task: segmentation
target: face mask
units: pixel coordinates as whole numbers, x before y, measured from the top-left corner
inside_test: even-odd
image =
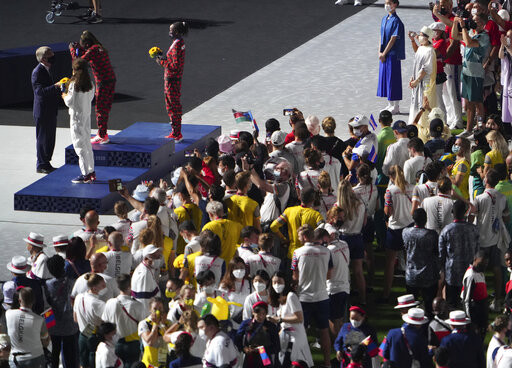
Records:
[[[358,320],[350,319],[350,322],[353,327],[356,328],[360,327],[362,323],[362,320]]]
[[[357,128],[354,128],[353,131],[355,136],[359,137],[363,135],[361,134],[363,134],[361,130]]]
[[[510,46],[511,45],[511,41],[510,38],[506,38],[506,42],[507,46]]]
[[[484,272],[485,270],[484,265],[482,264],[480,264],[476,266],[473,266],[473,270],[476,272],[481,273],[479,272]]]
[[[493,148],[492,145],[488,144],[490,145],[488,145],[490,150],[494,149]]]
[[[236,279],[240,279],[244,277],[245,275],[245,269],[236,269],[232,271],[233,275]]]
[[[224,174],[221,168],[219,166],[217,170],[218,172],[218,174],[222,177]]]
[[[176,294],[176,292],[175,291],[167,290],[166,288],[165,292],[165,296],[170,299],[171,299],[175,298]]]
[[[183,237],[184,240],[187,245],[190,241],[188,238]]]
[[[193,306],[194,302],[194,299],[186,299],[185,301],[185,305],[189,306]]]
[[[179,195],[173,195],[173,204],[174,208],[178,208],[182,206],[183,204],[183,203],[179,197],[177,196]]]
[[[46,59],[48,63],[53,64],[54,64],[56,60],[56,56],[54,55],[50,57],[49,57]]]
[[[452,147],[452,151],[455,155],[456,154],[460,151],[460,146],[453,145]]]
[[[114,345],[118,343],[117,342],[119,341],[119,336],[116,334],[115,333],[112,337],[112,342]]]
[[[214,285],[209,285],[202,288],[202,290],[207,294],[214,294],[212,293],[216,290],[215,289]]]
[[[105,288],[101,289],[98,293],[98,296],[105,296],[107,293],[107,288]]]
[[[392,10],[391,5],[385,4],[385,7],[384,8],[387,13],[390,13]]]
[[[283,291],[285,287],[285,285],[283,284],[273,284],[272,286],[276,293],[281,294]]]
[[[250,246],[253,250],[257,250],[259,246],[259,245],[255,243],[251,243]]]
[[[323,162],[320,162],[319,166],[318,164],[319,169],[323,169],[325,166],[325,161],[321,161]]]
[[[442,7],[440,11],[440,14],[443,15],[444,15],[448,14],[447,10],[443,7]]]
[[[278,180],[279,180],[281,176],[281,172],[276,170],[274,170],[273,173],[275,179]]]
[[[423,36],[419,36],[418,39],[421,45],[422,44],[423,44],[427,42],[428,41],[427,37]]]
[[[171,32],[169,32],[169,37],[172,39],[176,38],[175,35]]]
[[[471,10],[471,14],[472,16],[476,15],[478,11],[477,10],[476,8],[472,8]]]
[[[254,282],[253,285],[254,287],[257,292],[261,292],[265,290],[266,288],[266,284],[261,282]]]
[[[207,336],[206,338],[205,330],[203,329],[199,329],[198,331],[198,335],[201,339],[206,340]]]

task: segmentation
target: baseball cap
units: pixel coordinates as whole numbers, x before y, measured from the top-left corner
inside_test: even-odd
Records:
[[[399,133],[404,133],[408,131],[407,126],[407,124],[402,120],[398,120],[393,123],[392,130],[394,130],[398,132]]]
[[[148,257],[146,256],[152,255],[156,253],[161,249],[152,244],[150,244],[143,248],[143,257]]]
[[[265,128],[267,132],[272,134],[274,132],[278,130],[280,130],[280,124],[278,120],[274,118],[269,118],[265,123]]]
[[[444,125],[442,120],[438,118],[434,118],[430,123],[430,132],[431,136],[436,137],[440,136],[441,135],[443,131]]]
[[[430,24],[429,28],[436,31],[445,31],[446,27],[442,22],[435,22],[431,24]]]
[[[418,136],[418,129],[416,125],[412,124],[411,125],[407,125],[407,130],[408,134],[407,135],[410,139]]]
[[[278,130],[280,131],[275,131],[271,136],[271,141],[272,145],[277,146],[283,145],[285,143],[286,133],[282,131]]]
[[[348,124],[354,128],[362,126],[369,125],[369,118],[364,115],[359,114],[354,117],[353,121]]]

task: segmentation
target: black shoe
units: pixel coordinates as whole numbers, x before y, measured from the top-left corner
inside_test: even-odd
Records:
[[[36,170],[37,173],[48,174],[52,172],[54,170],[52,170],[48,168],[40,168]]]
[[[96,24],[101,23],[103,22],[103,18],[99,15],[93,12],[91,16],[87,19],[87,22],[91,24]]]
[[[81,19],[86,20],[91,17],[92,13],[93,13],[93,9],[89,8],[90,9],[86,9],[88,10],[80,16]]]

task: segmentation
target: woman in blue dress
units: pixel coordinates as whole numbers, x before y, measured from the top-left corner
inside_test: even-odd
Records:
[[[377,96],[388,98],[388,105],[385,109],[395,114],[399,114],[399,102],[402,98],[401,60],[405,60],[405,40],[404,25],[396,13],[396,9],[399,4],[399,0],[385,0],[385,9],[388,14],[383,17],[381,24],[381,36],[379,52],[379,80]]]

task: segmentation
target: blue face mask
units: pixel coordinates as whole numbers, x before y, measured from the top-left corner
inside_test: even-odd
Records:
[[[252,249],[258,249],[259,245],[255,243],[251,243],[250,246]]]
[[[455,155],[456,154],[460,151],[460,146],[453,145],[452,147],[452,151]]]

